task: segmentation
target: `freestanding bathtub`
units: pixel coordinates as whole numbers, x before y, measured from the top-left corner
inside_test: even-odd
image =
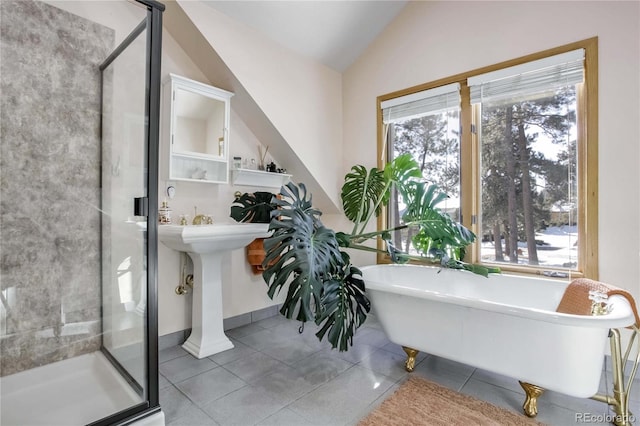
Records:
[[[388,338],[393,342],[404,347],[408,355],[407,370],[411,371],[418,350],[515,378],[523,382],[577,397],[591,397],[597,393],[610,329],[621,328],[633,325],[635,321],[633,311],[627,299],[616,294],[607,300],[612,308],[610,313],[600,316],[571,315],[555,312],[568,283],[547,279],[494,274],[488,278],[464,271],[412,265],[370,265],[361,269],[372,308]]]

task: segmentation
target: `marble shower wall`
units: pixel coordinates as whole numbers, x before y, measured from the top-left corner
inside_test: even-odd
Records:
[[[98,66],[114,48],[113,30],[43,3],[26,0],[1,0],[0,5],[0,149],[0,274],[1,296],[0,305],[0,376],[10,374],[96,350],[100,347],[101,320],[100,315],[100,74]]]

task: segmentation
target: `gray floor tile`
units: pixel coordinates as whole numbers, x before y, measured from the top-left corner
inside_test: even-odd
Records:
[[[252,323],[246,325],[225,331],[225,334],[230,338],[239,339],[239,338],[247,336],[256,332],[264,330],[265,329],[256,323]]]
[[[305,343],[309,346],[321,350],[330,349],[331,345],[325,336],[321,341],[315,334],[321,328],[312,322],[305,323],[302,334],[299,331],[302,323],[300,321],[288,320],[288,322],[277,326],[271,329],[276,333],[280,334],[285,337],[298,341],[301,341]]]
[[[208,357],[212,361],[219,365],[224,365],[231,362],[235,361],[245,356],[252,354],[256,352],[256,350],[234,339],[231,339],[233,344],[234,344],[234,348],[224,351]]]
[[[355,395],[342,392],[324,392],[322,386],[287,406],[293,411],[315,425],[342,425],[353,421],[370,404],[356,397]]]
[[[262,350],[262,352],[288,365],[293,365],[305,359],[319,351],[318,348],[307,345],[303,340],[291,339],[273,346],[269,346]]]
[[[204,373],[195,376],[178,383],[175,386],[185,394],[192,402],[201,407],[242,387],[247,386],[245,382],[221,367],[217,367]]]
[[[310,331],[306,331],[302,334],[298,334],[295,339],[300,340],[306,343],[306,344],[319,350],[332,350],[331,343],[327,340],[326,336],[320,341],[316,335],[315,336],[315,332]]]
[[[159,357],[159,363],[161,364],[167,361],[184,356],[191,355],[186,351],[179,345],[176,346],[172,346],[159,351],[158,355]]]
[[[283,409],[279,411],[267,418],[257,423],[257,426],[309,426],[314,425],[293,411],[287,408],[283,408]]]
[[[630,400],[639,403],[634,407],[640,407],[640,376],[639,378],[637,373],[636,378],[631,385]],[[639,412],[640,412],[640,408],[639,408],[635,410]],[[628,381],[628,377],[625,381],[626,384]],[[640,372],[640,366],[639,368],[639,374]]]
[[[577,413],[590,413],[595,415],[606,413],[609,409],[607,404],[587,398],[577,398],[567,395],[552,391],[545,391],[543,395],[538,400],[571,410]],[[640,404],[638,404],[636,411],[640,408]]]
[[[354,364],[331,355],[324,351],[317,353],[306,359],[301,361],[294,366],[309,382],[318,385],[326,382],[337,376],[344,371],[353,366]]]
[[[524,390],[520,385],[518,380],[513,378],[495,373],[480,369],[476,369],[470,378],[481,381],[501,387],[522,394],[524,397]]]
[[[381,349],[378,349],[364,358],[357,365],[364,367],[394,379],[394,380],[398,380],[409,374],[405,369],[406,356],[404,356]]]
[[[284,324],[292,323],[295,320],[290,320],[278,313],[278,314],[262,320],[254,322],[261,327],[268,329]]]
[[[188,378],[212,369],[218,366],[208,358],[198,359],[190,355],[187,356],[173,359],[164,363],[160,364],[159,369],[160,373],[168,380],[174,384]]]
[[[340,351],[336,349],[327,350],[331,355],[350,362],[356,364],[368,357],[380,348],[373,346],[365,344],[355,344],[346,351]]]
[[[285,364],[261,352],[257,352],[225,365],[223,367],[243,380],[250,383],[268,374],[272,374],[277,371],[292,368]]]
[[[273,331],[284,336],[289,337],[293,337],[298,336],[302,334],[314,334],[319,328],[312,322],[306,322],[304,326],[303,333],[300,333],[299,330],[302,324],[300,321],[295,320],[291,319],[287,319],[283,317],[285,321],[270,328]]]
[[[163,389],[171,385],[171,383],[161,374],[159,374],[159,389]]]
[[[173,386],[169,386],[159,391],[159,399],[162,410],[165,416],[165,421],[168,423],[181,417],[186,415],[191,411],[197,408],[193,404],[193,403],[176,388]]]
[[[433,356],[428,356],[415,367],[414,371],[410,374],[419,376],[449,388],[456,391],[459,391],[469,378],[473,372],[473,369],[469,367],[458,369],[453,368],[453,369],[444,368],[445,365],[451,368],[454,364],[448,364],[452,361],[448,361],[441,358],[428,362]]]
[[[295,336],[277,332],[272,329],[263,329],[247,335],[238,337],[237,340],[255,349],[260,351],[266,348],[280,345],[285,343]]]
[[[320,385],[308,380],[299,370],[289,368],[270,374],[259,379],[252,384],[253,387],[267,393],[275,399],[285,404],[295,401]]]
[[[384,375],[360,366],[354,366],[320,387],[318,391],[327,393],[336,394],[351,395],[363,401],[368,405],[372,403],[394,384],[395,380],[391,379]]]
[[[538,414],[535,419],[540,422],[553,426],[576,425],[584,424],[600,426],[611,425],[611,423],[594,422],[592,417],[589,422],[583,421],[579,421],[582,413],[576,413],[575,411],[549,403],[541,399],[538,402]]]
[[[253,425],[269,417],[283,408],[284,404],[269,395],[261,390],[254,388],[250,386],[246,386],[211,403],[204,407],[203,410],[216,421],[222,425],[237,425],[242,426]]]
[[[372,411],[378,407],[385,400],[391,396],[400,386],[400,382],[397,382],[388,389],[374,401],[366,407],[356,413],[351,421],[345,423],[346,425],[351,426],[357,426],[358,423]]]
[[[216,422],[209,416],[197,407],[192,407],[186,414],[168,423],[167,422],[167,426],[219,426],[219,423]]]
[[[424,368],[444,373],[449,372],[454,374],[470,376],[474,372],[475,368],[468,365],[433,355],[430,355],[421,361],[418,365]]]
[[[354,344],[364,344],[381,348],[389,343],[391,343],[384,332],[381,330],[373,328],[363,328],[358,330],[357,330],[353,339]]]

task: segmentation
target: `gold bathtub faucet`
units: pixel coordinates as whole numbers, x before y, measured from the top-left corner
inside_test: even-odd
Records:
[[[593,290],[589,292],[589,298],[592,302],[591,309],[591,315],[596,316],[605,315],[609,313],[611,309],[610,305],[607,302],[609,296],[605,293]]]

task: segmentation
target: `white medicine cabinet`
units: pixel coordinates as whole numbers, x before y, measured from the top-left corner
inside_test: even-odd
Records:
[[[163,107],[162,120],[163,154],[167,153],[163,166],[168,172],[167,179],[212,183],[228,183],[229,175],[229,131],[230,101],[233,93],[170,73],[162,89],[162,103]]]

